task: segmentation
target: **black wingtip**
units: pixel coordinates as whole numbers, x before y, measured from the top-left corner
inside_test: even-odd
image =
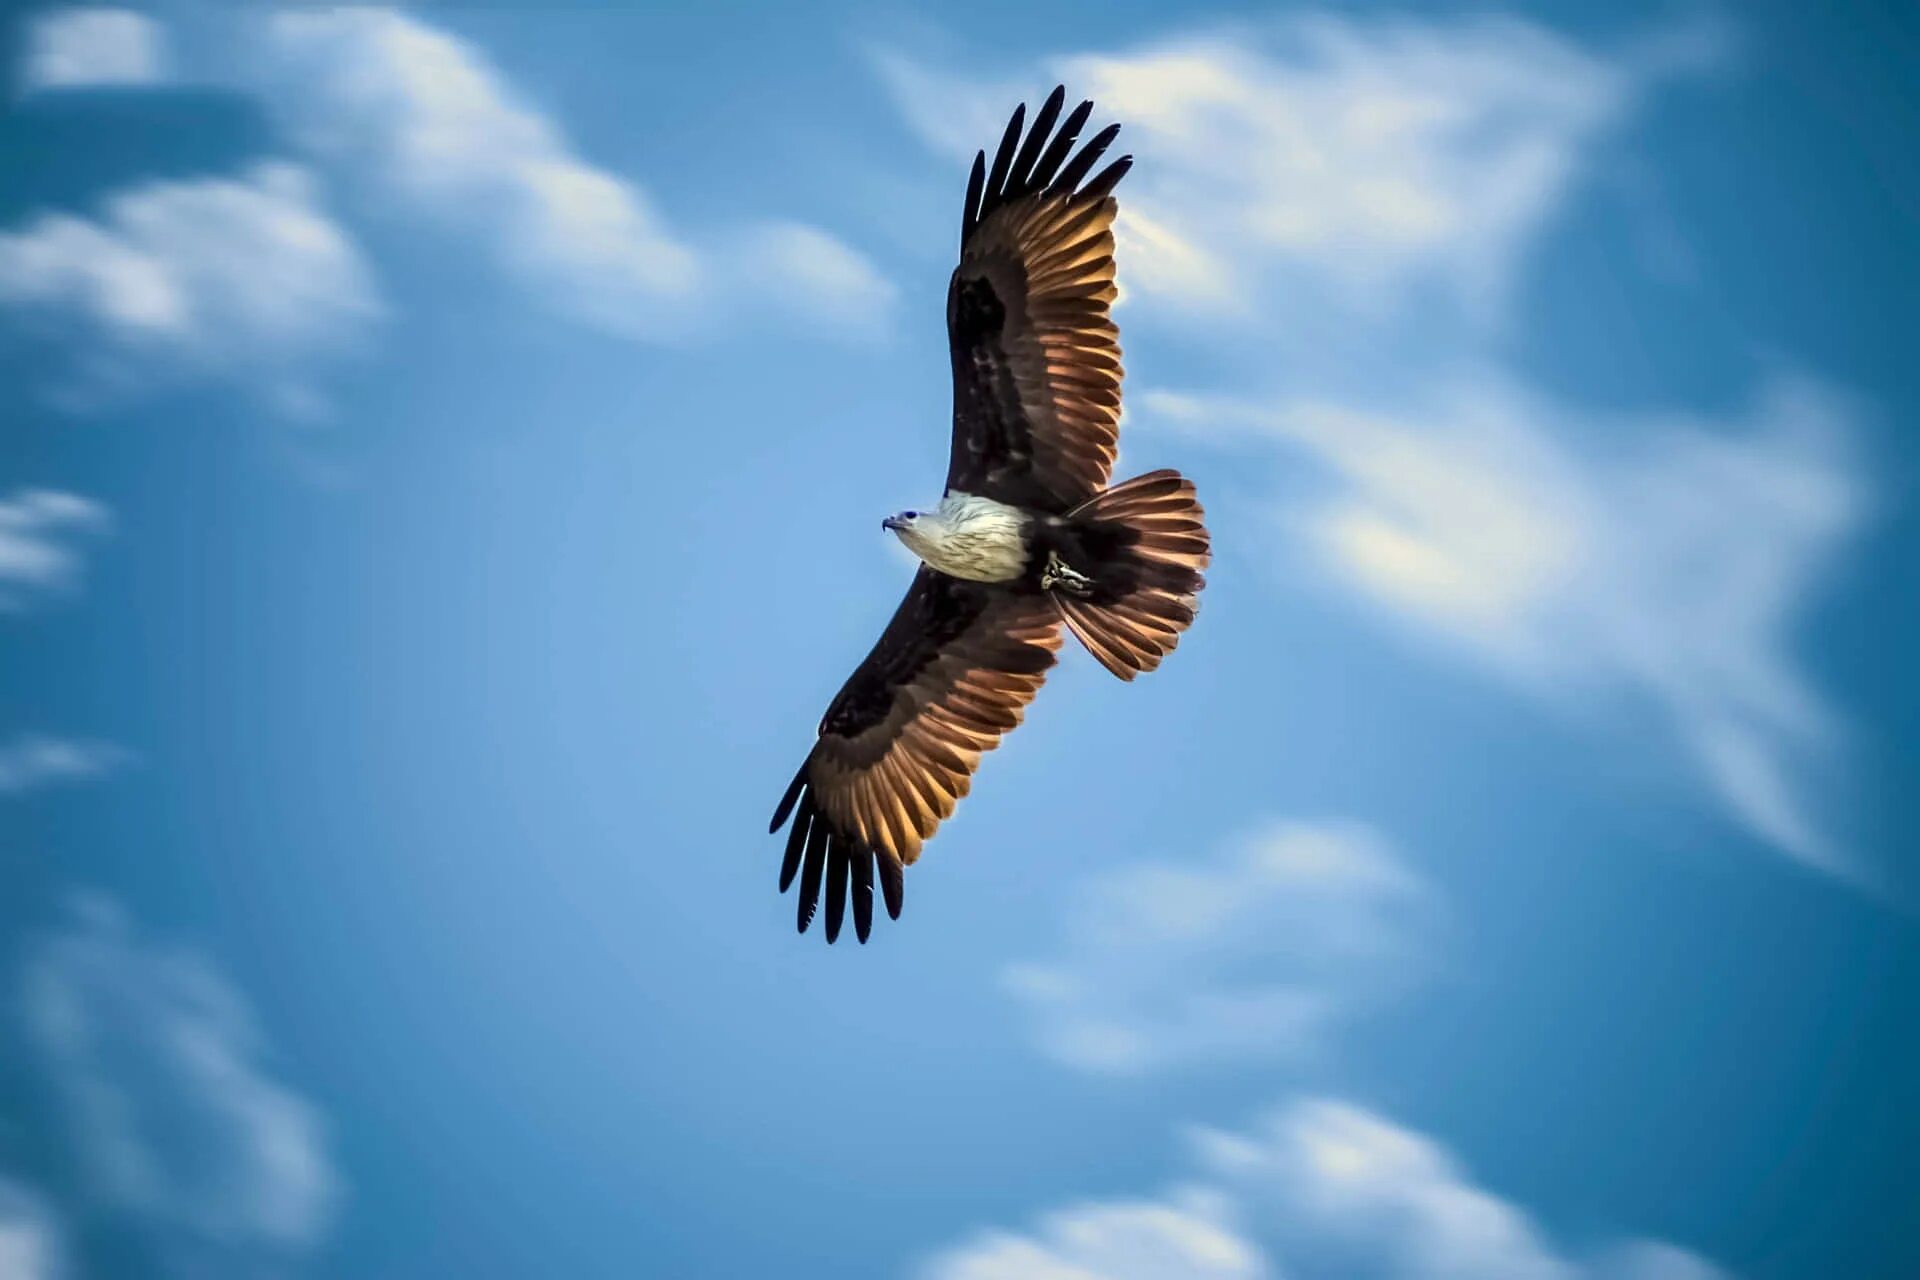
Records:
[[[796,906],[797,931],[804,933],[810,925],[816,911],[825,863],[829,832],[827,822],[823,820],[812,823],[806,846],[798,900]]]
[[[1051,194],[1068,194],[1074,191],[1113,142],[1121,130],[1120,124],[1114,122],[1096,133],[1066,165],[1054,179],[1048,189]]]
[[[1102,199],[1109,195],[1133,165],[1133,155],[1124,155],[1104,169],[1089,182],[1081,193],[1081,197],[1090,201]]]
[[[888,917],[897,921],[902,911],[904,892],[904,869],[900,861],[891,854],[882,852],[875,857]]]
[[[769,835],[778,832],[789,816],[806,785],[807,763],[803,762],[777,806],[769,827]]]
[[[847,891],[850,867],[850,852],[846,843],[837,838],[832,841],[829,849],[825,909],[825,937],[829,944],[836,942],[842,927],[847,901]]]
[[[1050,93],[1037,113],[1008,175],[1008,195],[1025,194],[1035,163],[1052,132],[1065,98],[1065,90],[1062,84]]]
[[[856,847],[852,858],[850,886],[856,935],[859,942],[865,945],[871,930],[873,915],[874,864],[875,854],[863,845]]]
[[[1035,190],[1050,189],[1056,175],[1084,127],[1093,107],[1092,100],[1085,100],[1079,104],[1061,125],[1036,163],[1027,180],[1029,188]]]
[[[980,216],[984,218],[989,206],[997,202],[1003,192],[1025,117],[1025,103],[1017,105],[1010,118],[994,156],[985,186],[985,192]]]
[[[903,900],[903,864],[885,849],[876,849],[838,835],[806,779],[805,765],[782,799],[771,830],[777,832],[790,815],[794,821],[785,841],[778,888],[784,894],[798,881],[795,922],[797,931],[804,934],[820,911],[824,889],[825,939],[832,944],[840,936],[851,903],[855,935],[861,944],[867,943],[873,926],[876,873],[888,916],[896,921],[901,915]]]
[[[779,891],[783,894],[788,891],[800,867],[806,839],[815,816],[810,803],[803,806],[795,820],[785,848],[779,881]]]
[[[1057,85],[1031,118],[1030,129],[1024,102],[1014,109],[989,164],[986,151],[977,152],[970,176],[962,222],[962,247],[997,208],[1038,192],[1094,201],[1106,198],[1131,166],[1131,155],[1112,163],[1084,187],[1080,185],[1120,132],[1119,123],[1108,124],[1076,151],[1075,147],[1095,105],[1091,99],[1080,102],[1063,122],[1059,117],[1065,102],[1065,85]]]
[[[979,220],[985,177],[985,151],[977,151],[969,176],[962,227],[962,241],[963,245],[971,235]]]

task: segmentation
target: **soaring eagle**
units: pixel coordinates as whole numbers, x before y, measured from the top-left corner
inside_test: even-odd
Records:
[[[1056,658],[1062,623],[1101,664],[1124,681],[1157,666],[1193,619],[1211,546],[1192,484],[1175,471],[1161,469],[1110,487],[1121,400],[1121,353],[1113,320],[1115,187],[1133,164],[1125,155],[1090,175],[1120,130],[1113,123],[1073,152],[1093,105],[1084,101],[1061,121],[1064,87],[1054,89],[1023,134],[1024,103],[1014,111],[989,167],[984,150],[972,163],[961,224],[961,249],[946,301],[954,390],[951,455],[944,496],[931,510],[901,512],[882,521],[922,562],[895,616],[826,710],[814,745],[776,808],[770,832],[793,819],[779,878],[782,893],[799,877],[798,928],[808,929],[825,880],[827,941],[839,936],[849,895],[858,939],[870,935],[876,872],[890,917],[901,912],[904,871],[967,790],[978,759],[1019,722]]]

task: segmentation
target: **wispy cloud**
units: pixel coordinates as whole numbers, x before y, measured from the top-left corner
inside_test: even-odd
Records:
[[[793,320],[852,333],[871,332],[888,315],[896,294],[895,288],[868,259],[824,231],[798,222],[763,223],[741,234],[725,254],[728,270],[727,294],[737,300],[757,296]]]
[[[1423,960],[1436,905],[1423,883],[1371,831],[1359,825],[1273,823],[1208,858],[1131,863],[1102,872],[1072,893],[1060,954],[1052,959],[1013,966],[1003,982],[1027,1008],[1041,1051],[1067,1066],[1092,1072],[1126,1074],[1228,1060],[1297,1057],[1318,1047],[1326,1030],[1404,983]]]
[[[104,1200],[139,1217],[184,1248],[284,1257],[316,1243],[327,1231],[342,1190],[326,1150],[321,1116],[309,1102],[268,1074],[268,1049],[243,998],[209,960],[192,952],[146,941],[115,904],[90,898],[76,904],[70,925],[38,947],[27,969],[26,998],[31,1030],[69,1104],[82,1155]]]
[[[1155,1280],[1185,1275],[1235,1277],[1366,1277],[1378,1280],[1713,1280],[1724,1273],[1689,1251],[1662,1242],[1625,1240],[1572,1249],[1554,1242],[1524,1208],[1477,1184],[1462,1162],[1437,1141],[1351,1101],[1298,1096],[1275,1107],[1244,1132],[1196,1129],[1183,1179],[1172,1191],[1148,1198],[1082,1203],[1045,1216],[1034,1233],[988,1232],[937,1256],[922,1271],[931,1280],[997,1280],[1019,1276],[1056,1276],[1078,1280]]]
[[[707,328],[733,312],[754,308],[764,293],[805,299],[810,316],[864,328],[886,310],[893,289],[860,254],[821,229],[786,223],[759,224],[696,237],[676,229],[640,185],[589,161],[574,148],[561,125],[526,101],[477,46],[413,16],[385,8],[275,14],[263,24],[259,63],[248,67],[246,82],[274,106],[301,147],[375,188],[392,205],[475,236],[498,262],[564,315],[616,332],[640,338],[678,337]],[[755,269],[735,269],[743,254]]]
[[[72,589],[78,584],[84,560],[72,542],[102,532],[111,524],[107,508],[93,500],[68,492],[40,489],[18,489],[0,500],[0,612],[17,611],[36,595]]]
[[[126,751],[110,743],[58,738],[40,734],[21,734],[0,745],[0,795],[23,794],[56,785],[81,782],[101,777],[126,762]]]
[[[260,98],[306,165],[265,161],[237,177],[149,183],[115,193],[96,218],[49,212],[0,233],[0,313],[42,333],[74,367],[58,394],[70,408],[91,408],[124,394],[215,377],[266,392],[273,407],[301,416],[324,410],[317,367],[346,350],[386,311],[373,269],[355,238],[321,203],[317,167],[354,195],[356,213],[458,235],[559,315],[624,336],[648,341],[697,338],[784,314],[816,333],[871,337],[892,307],[895,288],[865,256],[822,228],[775,218],[688,233],[675,226],[640,184],[581,156],[560,123],[527,101],[477,46],[418,17],[383,7],[252,13],[176,10],[194,56],[178,68],[162,52],[169,32],[154,19],[120,10],[60,10],[35,23],[22,78],[28,85],[216,83]]]
[[[156,84],[171,74],[163,30],[154,20],[134,10],[102,7],[78,7],[51,10],[28,21],[24,34],[25,49],[18,76],[22,92],[67,88]]]
[[[303,167],[265,162],[236,177],[146,183],[111,195],[96,218],[48,212],[0,235],[0,312],[11,311],[23,324],[36,325],[74,361],[74,396],[86,398],[204,378],[226,378],[256,382],[293,404],[309,399],[308,366],[313,359],[343,351],[382,311],[373,273],[355,242],[321,206],[318,181]]]
[[[1413,1280],[1575,1280],[1579,1277],[1636,1275],[1648,1280],[1676,1276],[1682,1258],[1702,1275],[1718,1274],[1702,1260],[1673,1247],[1634,1242],[1603,1244],[1592,1258],[1576,1262],[1518,1205],[1477,1184],[1461,1161],[1435,1140],[1350,1101],[1300,1096],[1272,1109],[1244,1133],[1198,1129],[1193,1142],[1203,1170],[1242,1203],[1249,1218],[1289,1263],[1319,1274],[1393,1276]]]
[[[1643,80],[1672,58],[1603,59],[1536,25],[1510,19],[1369,21],[1310,13],[1272,23],[1173,37],[1118,51],[1083,51],[1047,58],[1041,70],[1003,79],[951,74],[890,51],[878,63],[911,124],[942,153],[962,157],[997,135],[1010,103],[1032,95],[1042,79],[1059,79],[1125,125],[1142,162],[1130,178],[1118,228],[1122,280],[1128,289],[1189,314],[1245,320],[1276,315],[1320,318],[1330,305],[1375,317],[1427,291],[1442,290],[1475,319],[1497,319],[1526,246],[1574,185],[1591,141],[1625,114]]]
[[[1807,866],[1846,876],[1870,874],[1817,819],[1819,781],[1833,781],[1843,736],[1839,719],[1799,669],[1790,644],[1795,625],[1867,506],[1847,404],[1833,393],[1805,380],[1781,379],[1765,390],[1743,421],[1723,422],[1670,415],[1635,421],[1595,421],[1482,375],[1417,408],[1373,412],[1335,401],[1251,402],[1215,397],[1147,393],[1136,398],[1141,419],[1313,458],[1331,483],[1323,499],[1277,521],[1283,539],[1308,551],[1332,583],[1546,699],[1633,696],[1657,705],[1721,802],[1755,835]]]
[[[1274,1275],[1258,1246],[1240,1234],[1223,1197],[1195,1191],[1161,1198],[1082,1203],[1044,1214],[1031,1235],[992,1230],[929,1261],[918,1273],[925,1280],[1257,1280]]]
[[[65,1274],[57,1219],[43,1200],[18,1184],[0,1175],[0,1280],[57,1280]]]

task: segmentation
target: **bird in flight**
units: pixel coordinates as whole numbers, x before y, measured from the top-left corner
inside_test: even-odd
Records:
[[[951,278],[946,305],[954,388],[951,454],[944,496],[932,509],[903,511],[882,521],[922,562],[894,618],[830,704],[814,744],[772,816],[771,833],[792,819],[778,883],[783,893],[799,879],[798,928],[807,930],[825,887],[825,938],[837,939],[850,898],[859,941],[871,930],[876,874],[890,917],[901,912],[904,871],[967,790],[979,758],[1017,725],[1056,659],[1063,624],[1102,665],[1124,681],[1158,666],[1193,619],[1211,547],[1193,485],[1176,471],[1161,469],[1110,487],[1121,402],[1121,353],[1113,320],[1115,187],[1133,164],[1126,155],[1093,172],[1120,130],[1111,124],[1074,150],[1093,105],[1084,101],[1061,121],[1064,87],[1054,89],[1023,133],[1025,105],[1015,109],[989,166],[984,150],[973,161],[962,215],[960,260]]]

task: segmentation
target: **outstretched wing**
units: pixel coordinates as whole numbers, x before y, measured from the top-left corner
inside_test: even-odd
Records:
[[[798,927],[807,929],[826,878],[826,939],[838,937],[850,887],[857,935],[864,943],[871,928],[874,872],[879,874],[889,915],[898,918],[904,869],[965,793],[980,757],[1018,724],[1053,663],[1061,641],[1058,614],[1045,599],[989,590],[922,567],[876,646],[850,677],[821,719],[819,738],[773,815],[771,832],[793,818],[780,878],[782,893],[800,876]]]
[[[1024,105],[1014,112],[989,169],[981,151],[971,170],[963,221],[961,257],[950,283],[947,311],[954,383],[954,424],[948,488],[1059,514],[1105,487],[1115,457],[1122,373],[1118,332],[1108,313],[1115,292],[1112,225],[1118,206],[1110,194],[1133,162],[1125,155],[1081,185],[1120,130],[1117,124],[1104,129],[1067,160],[1093,105],[1083,101],[1054,132],[1064,99],[1064,87],[1053,90],[1022,140]]]

